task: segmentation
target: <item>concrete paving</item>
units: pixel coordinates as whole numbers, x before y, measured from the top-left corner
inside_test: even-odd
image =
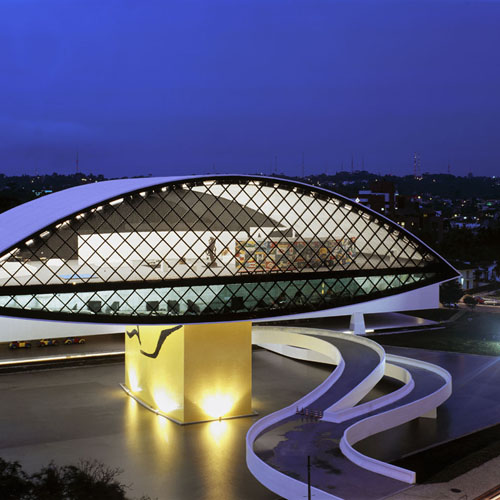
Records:
[[[75,463],[80,458],[99,459],[109,466],[123,469],[122,482],[132,486],[130,496],[139,497],[144,494],[160,500],[256,500],[276,500],[276,496],[256,481],[245,466],[245,434],[256,419],[291,403],[309,392],[327,377],[331,368],[296,361],[259,349],[253,352],[253,406],[260,416],[202,424],[181,426],[157,416],[141,407],[121,390],[118,384],[124,380],[124,364],[59,369],[11,374],[0,374],[0,389],[2,396],[0,416],[0,456],[7,460],[19,460],[29,472],[34,472],[53,460],[59,464]]]
[[[439,365],[449,371],[453,379],[453,391],[451,397],[439,407],[437,419],[418,419],[368,438],[356,445],[356,449],[375,458],[385,461],[393,461],[426,448],[449,441],[500,423],[500,392],[497,387],[500,376],[500,357],[476,355],[448,352],[386,346],[386,352],[418,359]]]
[[[410,488],[405,491],[389,497],[392,500],[471,500],[500,485],[500,457],[497,457],[448,482],[431,484],[417,485]]]
[[[289,404],[314,388],[330,373],[331,368],[294,361],[262,350],[255,350],[254,355],[254,407],[259,413],[259,417],[224,421],[220,423],[180,427],[156,416],[133,403],[118,387],[124,376],[123,364],[0,375],[0,389],[2,393],[2,409],[0,413],[0,457],[9,460],[20,460],[29,471],[35,471],[53,459],[60,464],[73,463],[80,458],[98,458],[110,466],[124,468],[122,482],[132,485],[131,495],[139,496],[145,494],[162,499],[263,499],[276,500],[276,496],[260,485],[247,470],[245,463],[244,439],[246,432],[255,419]],[[453,374],[454,394],[438,411],[438,420],[418,419],[395,429],[369,438],[355,447],[362,452],[383,460],[391,460],[500,422],[500,392],[497,387],[500,376],[500,358],[416,349],[388,348],[388,352],[417,358],[441,365]],[[496,473],[500,464],[493,461],[492,469],[481,467],[461,483],[454,480],[442,485],[417,485],[405,493],[416,497],[392,497],[398,500],[436,498],[472,498],[476,491],[483,492],[494,486]],[[476,490],[468,490],[464,486],[470,481]],[[465,493],[461,494],[449,491],[456,487]]]

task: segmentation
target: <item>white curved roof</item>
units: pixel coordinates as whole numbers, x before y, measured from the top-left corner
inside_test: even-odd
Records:
[[[180,176],[178,177],[166,177],[126,179],[120,179],[93,183],[74,187],[53,193],[20,205],[0,214],[0,253],[35,233],[73,213],[85,210],[90,206],[135,190],[145,188],[164,183],[191,179],[196,176]]]

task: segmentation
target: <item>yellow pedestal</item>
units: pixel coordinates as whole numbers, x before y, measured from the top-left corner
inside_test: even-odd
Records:
[[[248,415],[252,413],[251,406],[251,322],[195,325],[145,326],[130,326],[126,328],[125,343],[125,389],[142,404],[182,424]]]

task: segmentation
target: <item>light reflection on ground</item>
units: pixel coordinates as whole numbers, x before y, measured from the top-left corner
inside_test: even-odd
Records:
[[[248,429],[257,418],[291,403],[323,381],[331,369],[301,363],[261,350],[256,350],[253,355],[255,407],[260,413],[259,417],[239,418],[208,423],[180,426],[145,409],[118,387],[124,376],[124,368],[122,363],[0,375],[0,386],[2,390],[2,411],[0,415],[0,456],[7,460],[19,460],[28,472],[34,472],[53,460],[59,464],[73,463],[82,458],[95,458],[112,467],[123,469],[122,482],[131,485],[130,498],[145,495],[158,499],[243,500],[275,500],[276,496],[257,482],[246,468],[245,457],[245,436]]]

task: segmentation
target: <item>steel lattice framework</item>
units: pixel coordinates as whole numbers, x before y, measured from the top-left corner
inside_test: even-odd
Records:
[[[456,277],[456,271],[438,255],[412,235],[386,218],[340,195],[315,187],[280,179],[243,176],[209,176],[172,180],[125,192],[75,212],[70,209],[57,220],[10,246],[0,255],[0,314],[32,317],[122,323],[136,322],[139,316],[150,322],[190,322],[261,318],[324,310],[403,292]],[[34,212],[33,217],[44,217]]]

